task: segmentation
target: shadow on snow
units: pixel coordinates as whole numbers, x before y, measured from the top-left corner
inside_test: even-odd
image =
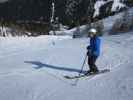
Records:
[[[31,65],[36,65],[36,67],[32,67],[35,69],[48,68],[62,71],[76,72],[78,73],[81,72],[81,70],[72,68],[60,67],[52,65],[41,63],[43,62],[37,61],[26,61],[23,63],[33,64]],[[87,72],[86,71],[82,71],[82,74],[83,73]]]

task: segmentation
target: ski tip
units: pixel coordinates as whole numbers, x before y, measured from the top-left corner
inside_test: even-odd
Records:
[[[81,78],[79,77],[81,76],[64,76],[64,78],[69,79]]]
[[[70,79],[70,77],[68,76],[64,76],[64,78]]]

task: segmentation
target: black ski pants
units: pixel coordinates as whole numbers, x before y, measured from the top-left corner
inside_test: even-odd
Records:
[[[88,64],[91,71],[93,71],[98,70],[98,69],[95,63],[96,63],[96,61],[98,57],[96,56],[88,56]]]

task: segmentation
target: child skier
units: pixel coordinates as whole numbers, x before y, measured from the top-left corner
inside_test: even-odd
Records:
[[[87,45],[87,49],[88,63],[90,71],[89,69],[86,74],[93,73],[98,73],[99,71],[95,63],[96,63],[96,61],[100,54],[100,47],[101,41],[98,35],[97,34],[97,30],[93,28],[94,29],[90,29],[89,33],[90,37],[90,43],[88,47]]]

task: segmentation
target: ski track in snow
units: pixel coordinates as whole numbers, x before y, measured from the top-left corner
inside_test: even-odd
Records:
[[[132,100],[133,96],[133,77],[132,79],[133,64],[132,57],[133,59],[132,50],[133,46],[131,45],[133,42],[133,36],[129,34],[128,35],[106,36],[102,37],[102,47],[101,51],[102,51],[101,55],[97,62],[100,69],[108,68],[111,69],[111,72],[104,74],[98,75],[92,78],[87,77],[78,81],[78,83],[75,87],[71,85],[76,80],[67,80],[63,78],[63,75],[77,75],[80,70],[81,66],[83,62],[86,51],[86,47],[88,43],[88,39],[85,38],[81,39],[68,39],[64,40],[59,38],[47,38],[42,37],[41,38],[35,38],[29,39],[31,38],[13,39],[9,39],[5,40],[0,38],[0,46],[2,51],[0,51],[0,82],[0,97],[4,100],[63,100],[82,100],[80,99],[87,100],[104,100],[102,99],[109,100]],[[88,70],[88,67],[86,63],[84,70]],[[55,41],[55,45],[51,45],[53,40]]]

